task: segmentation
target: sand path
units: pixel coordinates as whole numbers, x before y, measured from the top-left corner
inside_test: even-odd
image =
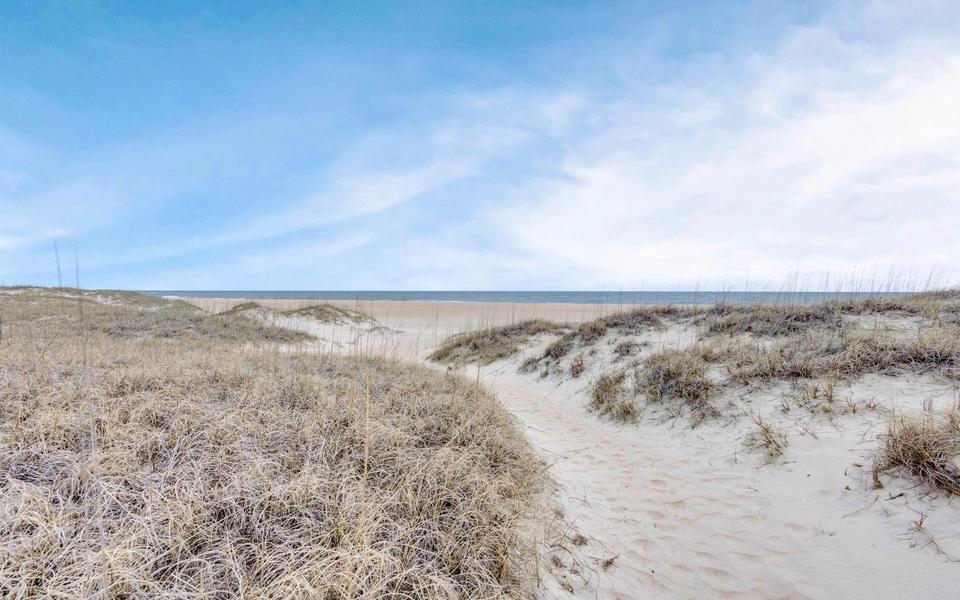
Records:
[[[844,517],[852,506],[837,499],[836,489],[844,489],[843,473],[819,473],[818,457],[829,450],[830,440],[815,441],[807,458],[788,468],[756,469],[717,452],[717,430],[702,436],[669,425],[644,427],[618,425],[598,418],[585,410],[582,396],[573,397],[549,382],[539,382],[515,373],[515,365],[487,368],[482,379],[522,424],[530,440],[552,462],[550,473],[561,487],[560,500],[576,526],[617,558],[613,569],[597,568],[579,594],[584,597],[613,598],[916,598],[942,594],[945,584],[960,574],[960,565],[944,562],[899,540],[890,539],[889,529],[877,525],[875,516],[850,521]]]

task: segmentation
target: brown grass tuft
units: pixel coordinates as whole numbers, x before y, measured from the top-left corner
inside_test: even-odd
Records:
[[[699,416],[704,416],[715,412],[708,400],[715,386],[706,378],[706,364],[699,353],[691,349],[686,350],[666,349],[648,357],[634,372],[637,390],[646,395],[649,401],[658,403],[668,400],[679,400]]]
[[[653,309],[643,308],[617,313],[604,317],[599,320],[605,327],[617,329],[624,333],[635,334],[649,328],[662,326],[662,321],[657,314],[668,315],[680,314],[680,310],[669,307],[658,307]]]
[[[550,344],[545,351],[543,357],[554,360],[558,360],[567,355],[573,346],[574,336],[569,334],[565,334]]]
[[[283,311],[282,314],[286,316],[298,316],[307,317],[321,322],[330,324],[357,323],[370,322],[374,320],[371,317],[359,311],[339,307],[329,304],[319,304],[291,310]]]
[[[430,359],[438,362],[459,363],[477,362],[483,364],[488,364],[497,360],[509,357],[519,351],[521,344],[538,334],[557,331],[560,327],[547,321],[539,320],[530,320],[511,325],[457,335],[448,339],[430,355]]]
[[[591,397],[590,407],[603,415],[607,415],[619,421],[631,421],[636,419],[638,413],[636,405],[629,397],[624,384],[627,375],[623,372],[601,375],[594,384]]]
[[[887,433],[882,439],[874,465],[875,480],[879,482],[878,474],[891,469],[903,468],[920,481],[934,489],[960,495],[960,469],[956,460],[960,454],[960,425],[955,414],[948,414],[947,418],[939,420],[930,415],[923,415],[918,417],[896,416],[889,425]]]
[[[635,353],[640,347],[638,343],[632,340],[625,340],[616,345],[613,352],[617,359],[625,358]]]
[[[593,343],[606,335],[608,328],[603,319],[583,323],[576,329],[576,335],[582,344],[588,345]]]
[[[753,419],[757,427],[756,438],[759,446],[763,448],[768,461],[772,461],[780,457],[787,446],[788,442],[786,434],[777,430],[769,423],[758,416]]]
[[[806,378],[826,376],[855,376],[867,373],[894,373],[900,370],[919,372],[936,372],[949,377],[960,377],[960,340],[955,331],[940,328],[928,330],[908,340],[886,337],[877,333],[807,334],[788,339],[770,348],[757,345],[730,350],[732,376],[738,381],[749,382],[756,379],[801,377]]]
[[[706,315],[706,333],[711,334],[729,334],[746,333],[762,336],[783,336],[817,328],[838,329],[843,325],[840,311],[831,305],[825,303],[812,305],[774,304],[738,305],[716,305]]]
[[[586,366],[584,357],[581,353],[573,359],[570,364],[570,373],[573,378],[577,378],[586,370]]]

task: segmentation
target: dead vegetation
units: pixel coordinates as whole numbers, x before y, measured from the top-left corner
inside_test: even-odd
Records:
[[[629,392],[625,386],[626,375],[623,371],[618,373],[604,374],[598,377],[592,388],[590,408],[602,415],[608,416],[619,421],[632,421],[638,416],[638,410]]]
[[[715,387],[706,377],[707,364],[702,358],[700,353],[690,350],[666,349],[658,353],[651,355],[634,370],[634,375],[637,391],[644,394],[650,402],[661,403],[668,401],[679,401],[688,408],[699,418],[715,412],[709,403],[709,398]]]
[[[557,362],[563,359],[576,348],[586,348],[594,345],[614,329],[621,333],[638,333],[649,328],[662,326],[663,322],[659,314],[680,314],[679,309],[665,307],[654,309],[640,309],[612,314],[575,325],[563,325],[541,320],[526,321],[506,326],[486,329],[455,335],[446,340],[429,358],[435,361],[461,365],[471,363],[487,364],[513,355],[519,351],[521,345],[539,334],[552,334],[560,336],[545,349],[542,356],[530,359],[520,369],[526,372],[536,371],[538,362],[543,360]]]
[[[748,442],[753,444],[762,448],[766,456],[768,462],[779,458],[783,453],[788,443],[786,434],[778,430],[771,424],[757,415],[753,420],[757,428],[756,432]]]
[[[625,340],[616,345],[613,352],[617,359],[622,359],[630,356],[636,353],[640,346],[638,343],[632,340]]]
[[[460,364],[475,362],[486,364],[514,355],[519,351],[520,345],[538,334],[558,331],[558,326],[547,321],[539,320],[530,320],[511,325],[456,335],[446,341],[429,356],[432,361]]]
[[[287,316],[298,316],[307,317],[325,323],[331,324],[358,323],[371,322],[373,319],[360,311],[338,307],[330,304],[320,304],[292,310],[284,311],[280,314]]]
[[[158,338],[177,340],[197,340],[227,342],[262,341],[281,343],[295,343],[314,339],[307,334],[293,330],[264,324],[256,320],[240,317],[237,312],[210,315],[184,302],[167,300],[125,292],[106,292],[78,291],[65,289],[25,288],[14,294],[0,294],[0,306],[3,310],[5,320],[13,326],[21,323],[35,331],[35,335],[43,337],[45,331],[54,336],[80,335],[84,336],[137,339]]]
[[[893,373],[903,370],[915,372],[934,372],[953,378],[960,377],[960,337],[954,329],[933,328],[908,339],[896,338],[877,333],[806,334],[789,338],[770,347],[748,345],[726,350],[732,377],[742,383],[773,378],[851,377],[871,373]]]
[[[704,317],[706,334],[720,334],[749,333],[759,336],[784,336],[816,328],[829,329],[839,329],[842,325],[841,311],[828,302],[814,305],[765,304],[747,305],[718,305],[707,311]]]
[[[949,290],[921,294],[834,299],[811,304],[782,304],[716,305],[709,307],[651,307],[613,314],[574,326],[563,326],[537,321],[453,337],[432,355],[432,359],[461,363],[474,361],[486,363],[513,355],[524,342],[541,333],[557,335],[540,355],[527,358],[520,367],[521,372],[540,372],[540,376],[581,377],[586,370],[585,354],[601,357],[590,362],[601,367],[604,355],[612,371],[598,377],[591,388],[590,406],[601,413],[631,420],[638,414],[634,398],[644,396],[648,402],[687,408],[696,419],[718,413],[709,398],[742,385],[762,385],[775,380],[836,382],[869,374],[932,373],[960,380],[960,329],[950,322],[950,315],[960,314],[960,294]],[[637,335],[667,326],[688,328],[700,339],[689,345],[669,346],[649,356],[638,351],[652,342]],[[830,398],[798,398],[783,405],[832,414],[853,413],[866,406],[855,402],[839,408]],[[889,313],[894,323],[911,323],[916,333],[889,331],[878,325],[863,326],[850,316]],[[609,340],[610,351],[598,347],[603,339]]]
[[[960,456],[960,419],[954,409],[939,419],[930,414],[915,416],[898,415],[893,418],[886,433],[881,439],[881,444],[874,463],[874,480],[880,488],[879,474],[892,469],[903,469],[930,489],[960,495],[960,468],[957,461]]]
[[[525,544],[516,525],[538,493],[541,467],[510,418],[486,392],[460,378],[394,362],[278,352],[276,330],[238,315],[198,316],[195,327],[171,330],[167,318],[193,319],[180,305],[152,309],[81,301],[0,295],[4,331],[0,346],[0,493],[5,517],[0,522],[0,588],[4,597],[225,598],[385,598],[524,597]]]
[[[583,374],[586,369],[586,363],[583,355],[581,353],[571,361],[570,366],[570,373],[571,377],[576,378]]]
[[[217,314],[222,315],[231,315],[249,313],[256,313],[268,317],[272,316],[295,317],[304,317],[327,324],[336,324],[373,322],[372,318],[360,311],[343,308],[326,303],[307,306],[295,309],[278,311],[264,306],[256,302],[247,300]]]
[[[570,334],[565,334],[549,345],[545,350],[543,358],[546,358],[554,360],[559,360],[567,354],[573,346],[575,337]]]

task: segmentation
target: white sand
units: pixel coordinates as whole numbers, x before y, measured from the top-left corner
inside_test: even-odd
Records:
[[[780,409],[780,398],[794,392],[784,384],[723,397],[729,417],[712,419],[693,429],[686,418],[672,418],[657,409],[649,409],[637,424],[618,424],[587,411],[589,385],[608,365],[610,354],[591,357],[588,371],[577,379],[518,374],[517,367],[526,356],[539,354],[552,337],[545,336],[518,356],[483,368],[479,375],[517,419],[550,465],[549,472],[560,487],[556,498],[571,525],[591,540],[582,549],[569,544],[551,551],[564,564],[545,576],[543,596],[569,596],[560,586],[569,584],[581,598],[957,598],[960,566],[951,561],[960,558],[960,502],[955,498],[931,496],[908,480],[884,475],[885,488],[875,491],[870,471],[872,453],[892,409],[919,411],[924,401],[943,408],[958,400],[957,383],[933,376],[867,377],[837,388],[838,402],[874,402],[877,408],[831,417]],[[616,307],[376,302],[359,305],[388,328],[297,325],[326,337],[331,349],[423,358],[443,337],[457,331],[536,317],[575,321],[593,318]],[[770,464],[749,443],[755,428],[749,414],[759,414],[789,435],[785,453]],[[650,344],[642,352],[693,342],[695,332],[676,327],[640,336]],[[602,560],[614,558],[612,567],[603,569]],[[893,323],[895,328],[909,330],[910,323]]]

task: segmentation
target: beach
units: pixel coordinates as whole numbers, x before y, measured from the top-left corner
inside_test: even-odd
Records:
[[[0,565],[0,581],[19,594],[90,597],[109,587],[138,595],[175,591],[190,599],[218,590],[279,598],[319,592],[335,597],[382,596],[415,589],[414,597],[525,598],[779,598],[950,597],[960,548],[960,294],[952,291],[795,305],[623,306],[446,302],[317,302],[313,300],[165,299],[128,292],[23,287],[0,289],[3,324],[0,407],[15,425],[0,432],[10,512],[3,547],[27,548]]]
[[[506,325],[534,319],[542,319],[560,322],[582,322],[624,310],[624,306],[615,304],[535,303],[390,301],[322,301],[308,299],[184,298],[188,302],[210,313],[223,312],[241,304],[253,302],[274,311],[292,311],[321,303],[361,312],[373,318],[383,329],[372,332],[366,327],[350,329],[333,324],[318,325],[309,321],[299,323],[300,327],[310,327],[333,347],[352,352],[358,344],[365,347],[364,351],[411,359],[421,359],[444,339],[461,332]]]
[[[444,340],[461,332],[515,331],[518,324],[535,321],[563,324],[563,329],[519,333],[519,349],[484,365],[472,359],[490,336],[461,344],[445,363],[486,386],[515,418],[544,460],[557,486],[554,499],[573,528],[590,541],[583,546],[567,543],[549,566],[545,590],[601,598],[670,597],[807,598],[930,597],[947,592],[960,551],[957,497],[932,491],[901,475],[879,485],[873,470],[878,441],[895,415],[950,412],[960,397],[956,378],[931,371],[869,372],[853,377],[819,376],[771,380],[762,375],[716,392],[710,403],[724,406],[691,424],[688,412],[649,403],[630,404],[638,413],[619,420],[590,407],[598,380],[656,354],[700,346],[705,329],[695,306],[681,309],[588,305],[403,302],[382,302],[332,303],[371,315],[382,328],[362,326],[345,336],[339,326],[322,330],[305,328],[336,343],[339,352],[383,353],[445,368],[429,358]],[[892,300],[889,307],[837,309],[846,334],[910,341],[937,324]],[[810,329],[814,336],[839,325],[803,309],[795,325],[789,316],[751,322],[752,307],[709,326],[749,337],[766,348]],[[662,322],[632,325],[616,315],[646,314]],[[196,305],[223,310],[236,301],[193,299]],[[259,300],[274,310],[293,310],[302,304]],[[551,348],[567,338],[573,346],[554,360]],[[584,344],[584,329],[599,321],[607,324]],[[573,364],[586,356],[586,364],[577,376],[570,375]],[[710,366],[706,376],[721,381],[724,375]],[[739,334],[756,328],[761,334]]]

